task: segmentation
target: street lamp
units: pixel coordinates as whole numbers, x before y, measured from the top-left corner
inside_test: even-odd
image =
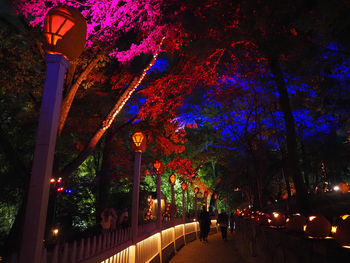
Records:
[[[206,191],[204,193],[205,201],[205,205],[207,208],[207,199],[209,194],[208,191]]]
[[[46,78],[41,107],[33,160],[30,182],[28,192],[25,216],[19,261],[22,262],[40,262],[44,236],[51,176],[60,110],[65,72],[69,64],[69,60],[73,60],[81,54],[85,46],[87,28],[85,19],[76,8],[64,6],[51,8],[44,20],[44,31],[45,41],[44,46],[47,52],[45,60],[47,64]]]
[[[186,191],[188,187],[186,183],[187,182],[183,182],[181,185],[183,197],[182,200],[182,211],[183,223],[185,223],[185,191]]]
[[[175,204],[174,191],[174,186],[176,181],[176,177],[175,174],[171,174],[169,177],[169,182],[171,185],[171,203],[174,204]]]
[[[161,180],[162,166],[162,162],[161,162],[158,160],[156,160],[153,165],[155,169],[157,177],[157,200],[158,204],[157,215],[157,219],[158,229],[161,230]]]
[[[132,240],[135,244],[137,239],[138,231],[138,223],[139,195],[140,176],[141,162],[141,156],[143,151],[145,151],[146,147],[146,140],[145,135],[141,132],[137,132],[132,135],[131,149],[135,152],[134,169],[133,187],[132,206],[132,220],[131,224],[132,232]]]
[[[195,214],[195,218],[197,219],[198,214],[197,207],[197,195],[199,192],[199,188],[197,187],[194,188],[195,200],[194,204]]]

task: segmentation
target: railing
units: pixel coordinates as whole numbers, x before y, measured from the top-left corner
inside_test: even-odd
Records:
[[[177,250],[188,242],[192,241],[198,237],[199,227],[198,222],[193,222],[182,224],[180,220],[175,220],[162,226],[163,231],[159,232],[155,223],[151,223],[139,226],[139,233],[138,237],[139,241],[135,244],[132,244],[131,237],[131,232],[130,228],[82,239],[79,242],[75,241],[71,243],[57,244],[52,251],[48,251],[45,247],[43,250],[41,263],[92,263],[98,262],[105,263],[134,263],[149,262],[157,258],[157,262],[162,262],[163,257],[166,261],[177,252]],[[217,232],[216,220],[212,220],[211,228],[211,232]],[[13,255],[10,260],[10,263],[18,263],[17,255]]]

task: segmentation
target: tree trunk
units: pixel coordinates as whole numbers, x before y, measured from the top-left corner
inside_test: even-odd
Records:
[[[293,179],[296,191],[297,205],[303,212],[308,210],[308,201],[306,188],[300,171],[298,159],[297,146],[295,123],[291,108],[288,94],[282,71],[277,57],[269,57],[268,59],[273,77],[276,83],[279,96],[279,103],[283,113],[285,123],[286,131],[287,153],[287,160],[288,164],[289,172]]]
[[[68,93],[62,102],[60,115],[58,127],[58,135],[59,137],[62,131],[74,98],[77,91],[82,82],[86,79],[89,73],[94,69],[98,62],[103,56],[104,55],[100,54],[93,60],[90,63],[78,78],[77,80],[72,86],[69,90]],[[72,72],[68,71],[68,81],[71,81],[73,77],[72,76]],[[69,68],[73,70],[74,67]]]

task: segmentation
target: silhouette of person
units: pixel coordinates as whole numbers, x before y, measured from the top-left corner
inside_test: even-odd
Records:
[[[218,217],[217,223],[220,227],[221,232],[222,236],[222,239],[225,241],[227,241],[227,229],[229,221],[228,216],[224,210],[221,210],[221,212]]]
[[[200,214],[198,220],[199,218],[200,230],[200,241],[207,242],[208,242],[208,240],[207,238],[209,233],[210,227],[210,218],[209,213],[207,210],[206,206],[204,205],[202,210]]]

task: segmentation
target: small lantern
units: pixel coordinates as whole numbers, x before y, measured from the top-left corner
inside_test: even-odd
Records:
[[[162,167],[163,169],[162,162],[158,160],[156,160],[153,165],[155,169],[157,174],[163,173],[162,172]]]
[[[217,193],[214,194],[214,199],[216,200],[218,197]]]
[[[141,132],[137,132],[132,135],[132,144],[131,144],[133,151],[138,152],[144,152],[146,148],[146,140],[145,135]]]
[[[200,188],[196,187],[194,189],[194,193],[196,196],[199,192],[199,189]]]
[[[181,185],[182,190],[185,191],[186,191],[188,187],[186,183],[184,181]]]
[[[288,231],[299,232],[303,232],[303,228],[307,221],[305,217],[299,214],[294,214],[292,215],[286,219],[286,228]]]
[[[328,236],[330,234],[331,230],[331,226],[330,222],[324,217],[325,216],[319,215],[308,216],[308,221],[306,225],[305,232],[305,233],[308,237],[315,238],[324,238]]]
[[[345,218],[347,219],[342,220],[339,224],[332,232],[334,237],[339,244],[345,248],[350,248],[350,217]]]
[[[176,181],[176,177],[175,174],[171,174],[173,175],[170,175],[169,180],[170,184],[174,185]]]
[[[275,227],[282,227],[285,223],[285,221],[284,216],[277,212],[273,212],[271,215],[270,219],[268,221],[270,225],[270,226]]]
[[[46,41],[43,45],[49,54],[63,54],[71,61],[78,57],[83,51],[86,40],[87,28],[86,22],[84,18],[78,9],[70,6],[58,6],[60,7],[55,7],[49,10],[44,20],[44,24],[43,33],[45,37]]]
[[[207,198],[209,194],[208,191],[205,191],[204,193],[204,197]]]

